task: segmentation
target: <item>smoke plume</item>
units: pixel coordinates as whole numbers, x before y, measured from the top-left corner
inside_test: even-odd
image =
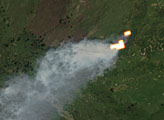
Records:
[[[80,88],[84,87],[87,82],[97,76],[103,74],[104,70],[111,67],[115,61],[117,56],[118,51],[114,50],[110,50],[109,44],[102,41],[96,40],[83,40],[78,43],[69,43],[63,46],[56,49],[52,49],[48,51],[44,57],[40,60],[36,75],[32,76],[25,75],[12,78],[8,84],[8,86],[2,89],[0,93],[0,120],[51,120],[55,116],[57,112],[60,112],[60,108],[73,99],[80,90]]]

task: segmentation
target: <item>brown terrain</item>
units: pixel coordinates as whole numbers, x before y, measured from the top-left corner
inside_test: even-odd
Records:
[[[27,27],[30,31],[38,37],[40,36],[44,37],[44,43],[49,46],[57,46],[62,42],[66,40],[78,41],[87,36],[88,32],[86,28],[82,27],[73,29],[75,25],[77,25],[84,17],[84,15],[80,15],[80,16],[73,20],[72,19],[74,16],[72,12],[71,14],[69,10],[68,12],[68,7],[71,6],[72,0],[41,0],[40,3],[39,8],[37,8],[37,11],[35,16],[28,26]],[[79,3],[74,11],[78,12],[81,5],[86,4],[86,0],[79,0]]]

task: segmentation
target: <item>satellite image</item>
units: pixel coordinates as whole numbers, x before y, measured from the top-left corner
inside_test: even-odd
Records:
[[[164,0],[0,0],[0,120],[164,120]]]

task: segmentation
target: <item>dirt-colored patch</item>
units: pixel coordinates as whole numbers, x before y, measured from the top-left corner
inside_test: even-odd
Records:
[[[73,34],[73,41],[75,41],[75,42],[80,40],[85,37],[86,37],[88,31],[84,28],[79,28],[81,29],[77,29]]]
[[[40,5],[38,9],[35,17],[32,21],[31,23],[27,28],[31,31],[36,35],[39,36],[44,34],[50,31],[54,28],[59,24],[59,20],[65,15],[67,11],[66,12],[67,7],[70,3],[71,0],[41,0]]]
[[[57,46],[64,40],[68,39],[67,35],[68,33],[68,29],[66,28],[62,28],[64,29],[55,29],[54,31],[47,33],[47,34],[44,41],[46,45],[53,47],[51,46]]]
[[[36,15],[32,22],[27,28],[31,31],[37,36],[40,36],[45,35],[44,41],[46,45],[51,46],[57,46],[62,42],[66,40],[70,39],[75,42],[80,40],[87,36],[88,32],[87,28],[82,27],[74,27],[77,25],[82,21],[85,15],[85,12],[81,13],[76,19],[72,20],[73,16],[74,16],[73,13],[69,14],[67,13],[70,11],[66,11],[70,4],[71,4],[72,0],[41,0],[41,2]],[[79,4],[77,5],[86,3],[86,0],[79,0]],[[70,29],[75,29],[73,30]]]
[[[82,18],[81,17],[79,18],[75,21],[73,21],[70,23],[61,24],[57,26],[54,30],[48,33],[47,34],[45,38],[45,41],[46,45],[51,46],[57,46],[62,42],[66,40],[70,40],[74,42],[75,42],[79,41],[85,37],[86,37],[88,31],[86,29],[81,27],[82,28],[77,28],[70,33],[71,27],[74,26],[80,22]]]

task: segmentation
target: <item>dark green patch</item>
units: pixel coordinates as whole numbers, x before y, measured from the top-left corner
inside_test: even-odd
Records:
[[[18,35],[16,36],[12,34],[14,26],[17,24],[13,25],[12,22],[13,17],[8,14],[6,13],[8,13],[5,7],[1,4],[0,5],[0,50],[0,86],[4,85],[2,84],[6,78],[8,76],[20,73],[24,73],[33,74],[35,70],[34,69],[35,64],[36,62],[36,58],[37,58],[44,53],[47,49],[47,48],[43,42],[43,37],[37,38],[31,33],[22,28],[23,27],[21,23],[19,27],[20,32],[15,31],[15,33]],[[22,21],[24,19],[22,19],[18,21]]]

